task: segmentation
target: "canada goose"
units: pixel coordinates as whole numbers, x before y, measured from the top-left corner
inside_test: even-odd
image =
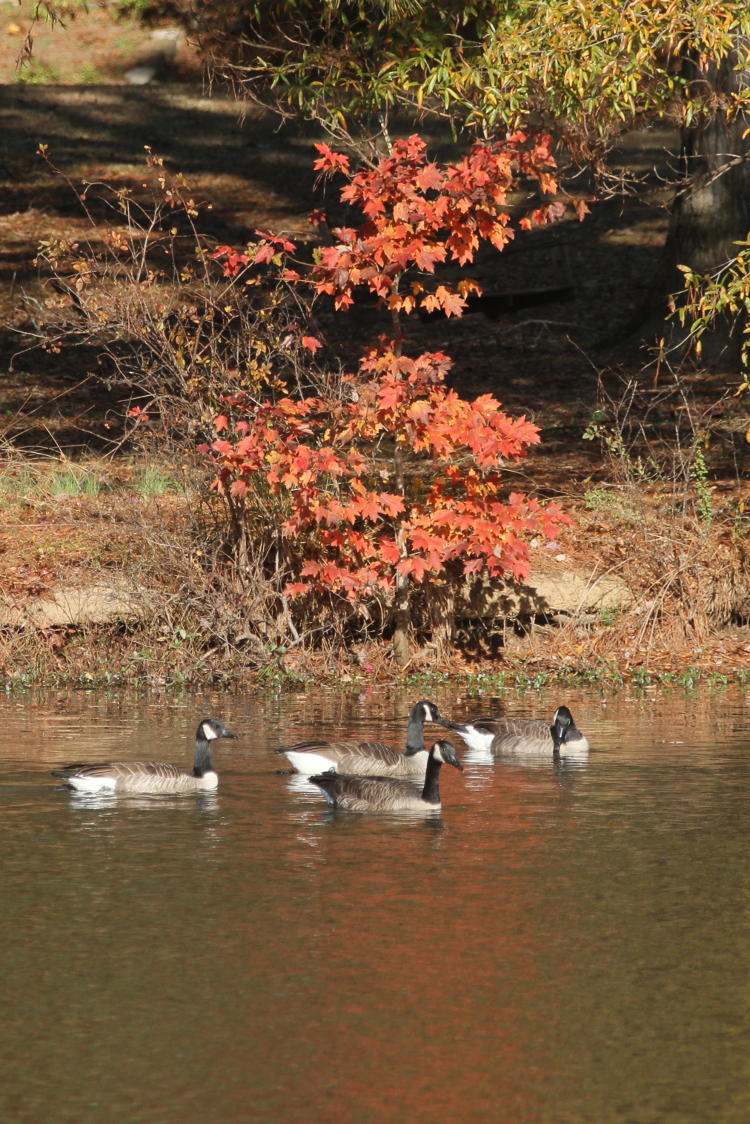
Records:
[[[401,752],[388,744],[376,741],[308,741],[281,748],[276,752],[284,754],[297,772],[308,775],[326,772],[330,770],[349,775],[372,775],[402,777],[421,780],[425,773],[428,755],[424,745],[424,721],[440,723],[441,718],[436,705],[424,699],[414,704],[409,717],[405,752]]]
[[[327,799],[334,807],[353,811],[416,812],[424,814],[440,810],[439,774],[442,763],[451,765],[463,771],[451,742],[443,740],[434,743],[429,751],[424,783],[421,793],[412,782],[390,776],[361,776],[343,775],[332,770],[320,775],[311,776],[309,781],[322,789]]]
[[[581,757],[588,755],[589,744],[587,739],[576,726],[568,706],[557,707],[551,726],[542,720],[525,718],[510,718],[482,719],[472,723],[460,724],[441,719],[438,724],[457,733],[471,750],[481,754],[496,756],[506,753],[526,756]]]
[[[217,788],[218,778],[211,761],[210,744],[215,739],[237,737],[219,721],[212,719],[203,719],[196,730],[194,767],[191,774],[170,763],[139,761],[76,763],[52,772],[54,776],[61,777],[69,787],[81,792],[154,793],[176,793],[213,790]]]

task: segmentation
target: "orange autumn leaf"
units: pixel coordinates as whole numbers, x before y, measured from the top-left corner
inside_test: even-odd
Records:
[[[413,355],[395,338],[368,349],[355,372],[338,372],[318,395],[275,386],[276,401],[243,392],[227,396],[215,430],[232,438],[201,446],[215,466],[214,490],[229,503],[239,501],[260,530],[270,524],[278,531],[277,549],[288,568],[288,595],[340,596],[353,604],[393,585],[399,575],[409,583],[454,580],[459,573],[524,574],[528,569],[528,539],[533,535],[551,538],[567,518],[560,508],[508,490],[506,461],[520,459],[539,438],[538,428],[525,417],[511,418],[491,394],[467,401],[445,385],[452,363],[442,351]],[[554,164],[548,139],[520,133],[496,145],[478,144],[452,163],[429,161],[425,143],[416,135],[394,142],[393,151],[373,166],[352,172],[348,159],[319,144],[316,170],[346,177],[341,197],[363,220],[330,231],[331,242],[319,248],[304,283],[331,298],[334,308],[348,308],[365,289],[393,310],[396,320],[417,310],[461,316],[468,296],[481,290],[471,278],[435,282],[433,272],[438,262],[470,263],[483,241],[501,249],[519,228],[506,202],[524,178],[541,190],[554,189]],[[260,242],[239,253],[223,246],[217,260],[233,269],[261,262],[289,284],[298,284],[300,274],[284,266],[284,255],[294,247],[283,235],[258,231]],[[537,200],[520,216],[531,225],[552,220],[562,212],[559,202]],[[323,344],[291,322],[286,334],[315,355]],[[394,448],[405,465],[401,475],[394,470]]]

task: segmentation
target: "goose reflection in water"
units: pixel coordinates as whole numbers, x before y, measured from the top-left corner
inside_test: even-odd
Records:
[[[110,790],[94,792],[71,791],[67,797],[70,808],[78,810],[121,810],[125,812],[132,810],[165,810],[175,808],[192,808],[207,813],[216,813],[220,805],[220,797],[218,792],[210,791],[194,794],[184,793],[164,795],[150,794],[120,794]]]

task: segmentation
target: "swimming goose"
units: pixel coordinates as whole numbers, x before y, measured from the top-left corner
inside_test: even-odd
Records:
[[[424,745],[424,721],[440,723],[441,717],[435,704],[424,699],[414,705],[410,714],[407,731],[406,747],[403,753],[388,744],[376,741],[308,741],[281,748],[276,752],[284,754],[297,772],[308,775],[332,770],[349,775],[372,775],[402,777],[421,780],[425,773],[428,755]]]
[[[61,777],[69,787],[82,792],[154,793],[176,793],[215,790],[219,780],[211,762],[210,743],[219,738],[237,737],[216,719],[203,719],[196,730],[194,768],[189,774],[173,764],[162,762],[132,761],[77,763],[52,772],[54,776]]]
[[[458,734],[472,751],[497,756],[505,753],[529,756],[570,757],[582,757],[588,754],[589,744],[587,739],[576,726],[568,706],[559,706],[555,712],[551,726],[539,719],[517,718],[482,719],[472,723],[460,724],[440,719],[437,723]]]
[[[327,799],[334,807],[352,811],[365,812],[369,811],[430,813],[441,810],[439,786],[439,775],[442,764],[449,764],[462,771],[462,766],[451,743],[445,740],[434,743],[427,754],[428,759],[423,787],[421,792],[412,782],[390,776],[359,776],[343,775],[332,770],[321,775],[311,776],[309,781],[322,789]]]

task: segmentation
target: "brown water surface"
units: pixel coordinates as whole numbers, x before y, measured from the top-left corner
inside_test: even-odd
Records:
[[[402,744],[408,710],[418,695],[377,690],[351,694],[213,695],[159,699],[85,692],[27,696],[0,702],[4,738],[0,750],[0,946],[3,952],[0,1119],[10,1121],[267,1121],[271,1122],[492,1121],[506,1124],[744,1123],[750,1119],[750,875],[750,701],[743,691],[603,696],[579,691],[506,696],[507,712],[550,717],[558,702],[568,702],[594,748],[580,766],[507,762],[442,770],[443,814],[423,820],[331,813],[322,798],[281,775],[276,746],[310,736],[381,736]],[[240,737],[218,745],[219,792],[198,796],[83,799],[57,787],[48,770],[70,760],[147,757],[191,764],[194,726],[206,715],[222,718]],[[446,716],[461,719],[498,709],[499,699],[470,700],[445,690],[435,697]]]

